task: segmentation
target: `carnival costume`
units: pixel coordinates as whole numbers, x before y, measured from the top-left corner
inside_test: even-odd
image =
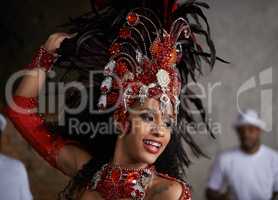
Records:
[[[113,118],[125,127],[127,121],[129,108],[136,102],[144,103],[147,98],[155,98],[159,100],[162,113],[171,104],[174,109],[177,127],[183,118],[189,123],[194,122],[194,117],[186,109],[192,104],[202,111],[201,115],[204,121],[206,120],[200,100],[196,98],[186,97],[193,94],[190,88],[184,87],[188,82],[190,77],[195,81],[195,74],[201,71],[201,59],[207,62],[210,66],[214,65],[216,59],[222,60],[216,57],[213,42],[211,41],[208,23],[200,7],[209,8],[206,3],[193,0],[178,4],[174,1],[163,0],[150,3],[141,1],[135,1],[124,8],[118,5],[116,1],[111,1],[98,7],[99,11],[94,7],[94,14],[88,14],[72,21],[73,31],[78,33],[76,39],[65,41],[57,53],[61,56],[56,57],[49,53],[42,47],[38,52],[27,69],[33,69],[39,67],[47,71],[53,66],[60,66],[69,69],[82,67],[83,74],[95,69],[103,69],[103,80],[95,83],[100,87],[101,94],[98,101],[98,109],[103,110],[116,106]],[[182,183],[183,190],[180,200],[191,199],[189,186],[183,182],[157,171],[154,166],[150,166],[145,169],[123,169],[106,162],[89,180],[85,189],[99,192],[105,200],[127,198],[137,200],[143,200],[145,196],[145,190],[151,178],[155,175]],[[15,111],[11,106],[6,109],[7,114],[22,135],[52,166],[57,167],[56,161],[58,152],[65,144],[75,144],[73,140],[66,139],[57,133],[52,133],[45,124],[43,117],[39,114],[28,112],[38,106],[37,98],[30,98],[15,96],[13,100],[18,106],[27,111],[23,114]],[[187,132],[183,131],[177,138],[188,143],[196,155],[203,154]],[[204,35],[210,53],[204,51],[198,39],[199,35]],[[108,23],[114,24],[110,30],[115,30],[108,39],[103,31]],[[181,155],[184,163],[188,164],[189,160],[186,153]],[[202,29],[201,18],[204,22],[207,29]],[[180,108],[182,103],[186,108]],[[164,8],[153,9],[157,6]],[[180,99],[181,93],[185,98]]]

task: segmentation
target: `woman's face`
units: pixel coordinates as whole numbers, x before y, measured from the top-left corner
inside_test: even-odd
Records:
[[[153,164],[165,149],[170,140],[171,136],[172,129],[174,122],[173,110],[172,105],[167,108],[167,112],[162,113],[160,109],[160,102],[153,98],[149,98],[151,99],[146,100],[143,105],[138,105],[134,107],[132,111],[129,112],[130,127],[130,131],[123,136],[119,138],[123,150],[124,158],[127,162],[141,164]]]

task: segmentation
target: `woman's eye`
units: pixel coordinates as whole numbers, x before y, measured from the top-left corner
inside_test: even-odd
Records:
[[[147,122],[150,122],[154,120],[153,116],[147,113],[144,113],[140,115],[143,120]]]

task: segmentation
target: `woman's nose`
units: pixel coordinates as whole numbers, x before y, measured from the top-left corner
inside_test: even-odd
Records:
[[[151,132],[154,136],[159,137],[163,137],[164,135],[161,130],[160,126],[158,124],[154,124],[151,129]]]

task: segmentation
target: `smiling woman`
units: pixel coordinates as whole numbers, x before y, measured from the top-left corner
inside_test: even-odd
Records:
[[[94,199],[116,200],[120,199],[149,200],[163,199],[171,200],[178,199],[182,200],[191,199],[190,187],[183,181],[185,176],[185,168],[190,162],[184,144],[188,143],[195,156],[204,155],[185,128],[184,120],[192,124],[194,120],[190,112],[190,104],[194,105],[199,109],[205,123],[205,117],[202,105],[199,99],[192,97],[193,92],[188,89],[182,90],[190,77],[195,81],[195,74],[201,71],[201,57],[213,67],[216,58],[214,46],[211,40],[207,21],[200,7],[208,8],[207,4],[195,1],[189,1],[179,5],[174,1],[127,1],[123,7],[115,1],[111,0],[93,12],[71,21],[73,35],[58,33],[51,36],[35,56],[32,63],[28,67],[28,74],[23,79],[16,92],[13,102],[28,112],[22,113],[14,109],[12,104],[7,108],[6,112],[24,138],[52,165],[73,178],[59,197],[63,200],[76,199],[87,200]],[[65,126],[59,127],[49,127],[42,115],[32,112],[39,104],[37,97],[46,79],[46,72],[53,67],[66,69],[66,73],[59,81],[66,82],[67,74],[73,72],[78,75],[76,79],[94,91],[90,100],[100,111],[91,113],[89,108],[77,114],[67,114]],[[70,132],[72,119],[77,119],[81,124],[88,123],[90,127],[102,127],[98,124],[108,124],[112,129],[85,131],[91,134],[82,135]],[[72,107],[76,107],[81,98],[78,92],[73,90],[66,93],[66,102]],[[198,40],[198,34],[205,36],[210,53],[203,52]],[[92,78],[88,76],[93,70],[102,70],[103,74],[90,82]],[[206,31],[201,27],[200,19],[204,20],[207,26]]]
[[[170,140],[170,135],[172,131],[173,120],[172,119],[173,115],[172,108],[169,108],[169,112],[163,115],[159,107],[160,103],[155,99],[152,98],[145,101],[143,105],[137,106],[138,110],[134,110],[130,113],[129,118],[130,127],[129,134],[123,136],[117,141],[114,158],[117,165],[127,164],[130,163],[131,167],[136,168],[140,168],[145,167],[149,164],[155,163],[155,162],[165,149],[168,144]]]
[[[159,199],[163,198],[168,199],[182,199],[190,197],[190,192],[188,186],[184,183],[168,176],[163,175],[156,171],[155,165],[159,166],[158,159],[164,152],[169,143],[171,138],[172,129],[174,122],[173,108],[170,105],[165,114],[161,112],[159,100],[151,98],[146,100],[143,104],[137,103],[131,108],[129,112],[127,129],[123,130],[121,125],[118,128],[119,134],[115,140],[115,147],[109,151],[106,150],[105,153],[110,152],[110,156],[108,156],[107,163],[91,177],[87,176],[88,180],[87,191],[81,194],[81,199],[125,199]],[[94,170],[96,163],[93,159],[89,168]],[[166,198],[167,194],[169,198]]]

